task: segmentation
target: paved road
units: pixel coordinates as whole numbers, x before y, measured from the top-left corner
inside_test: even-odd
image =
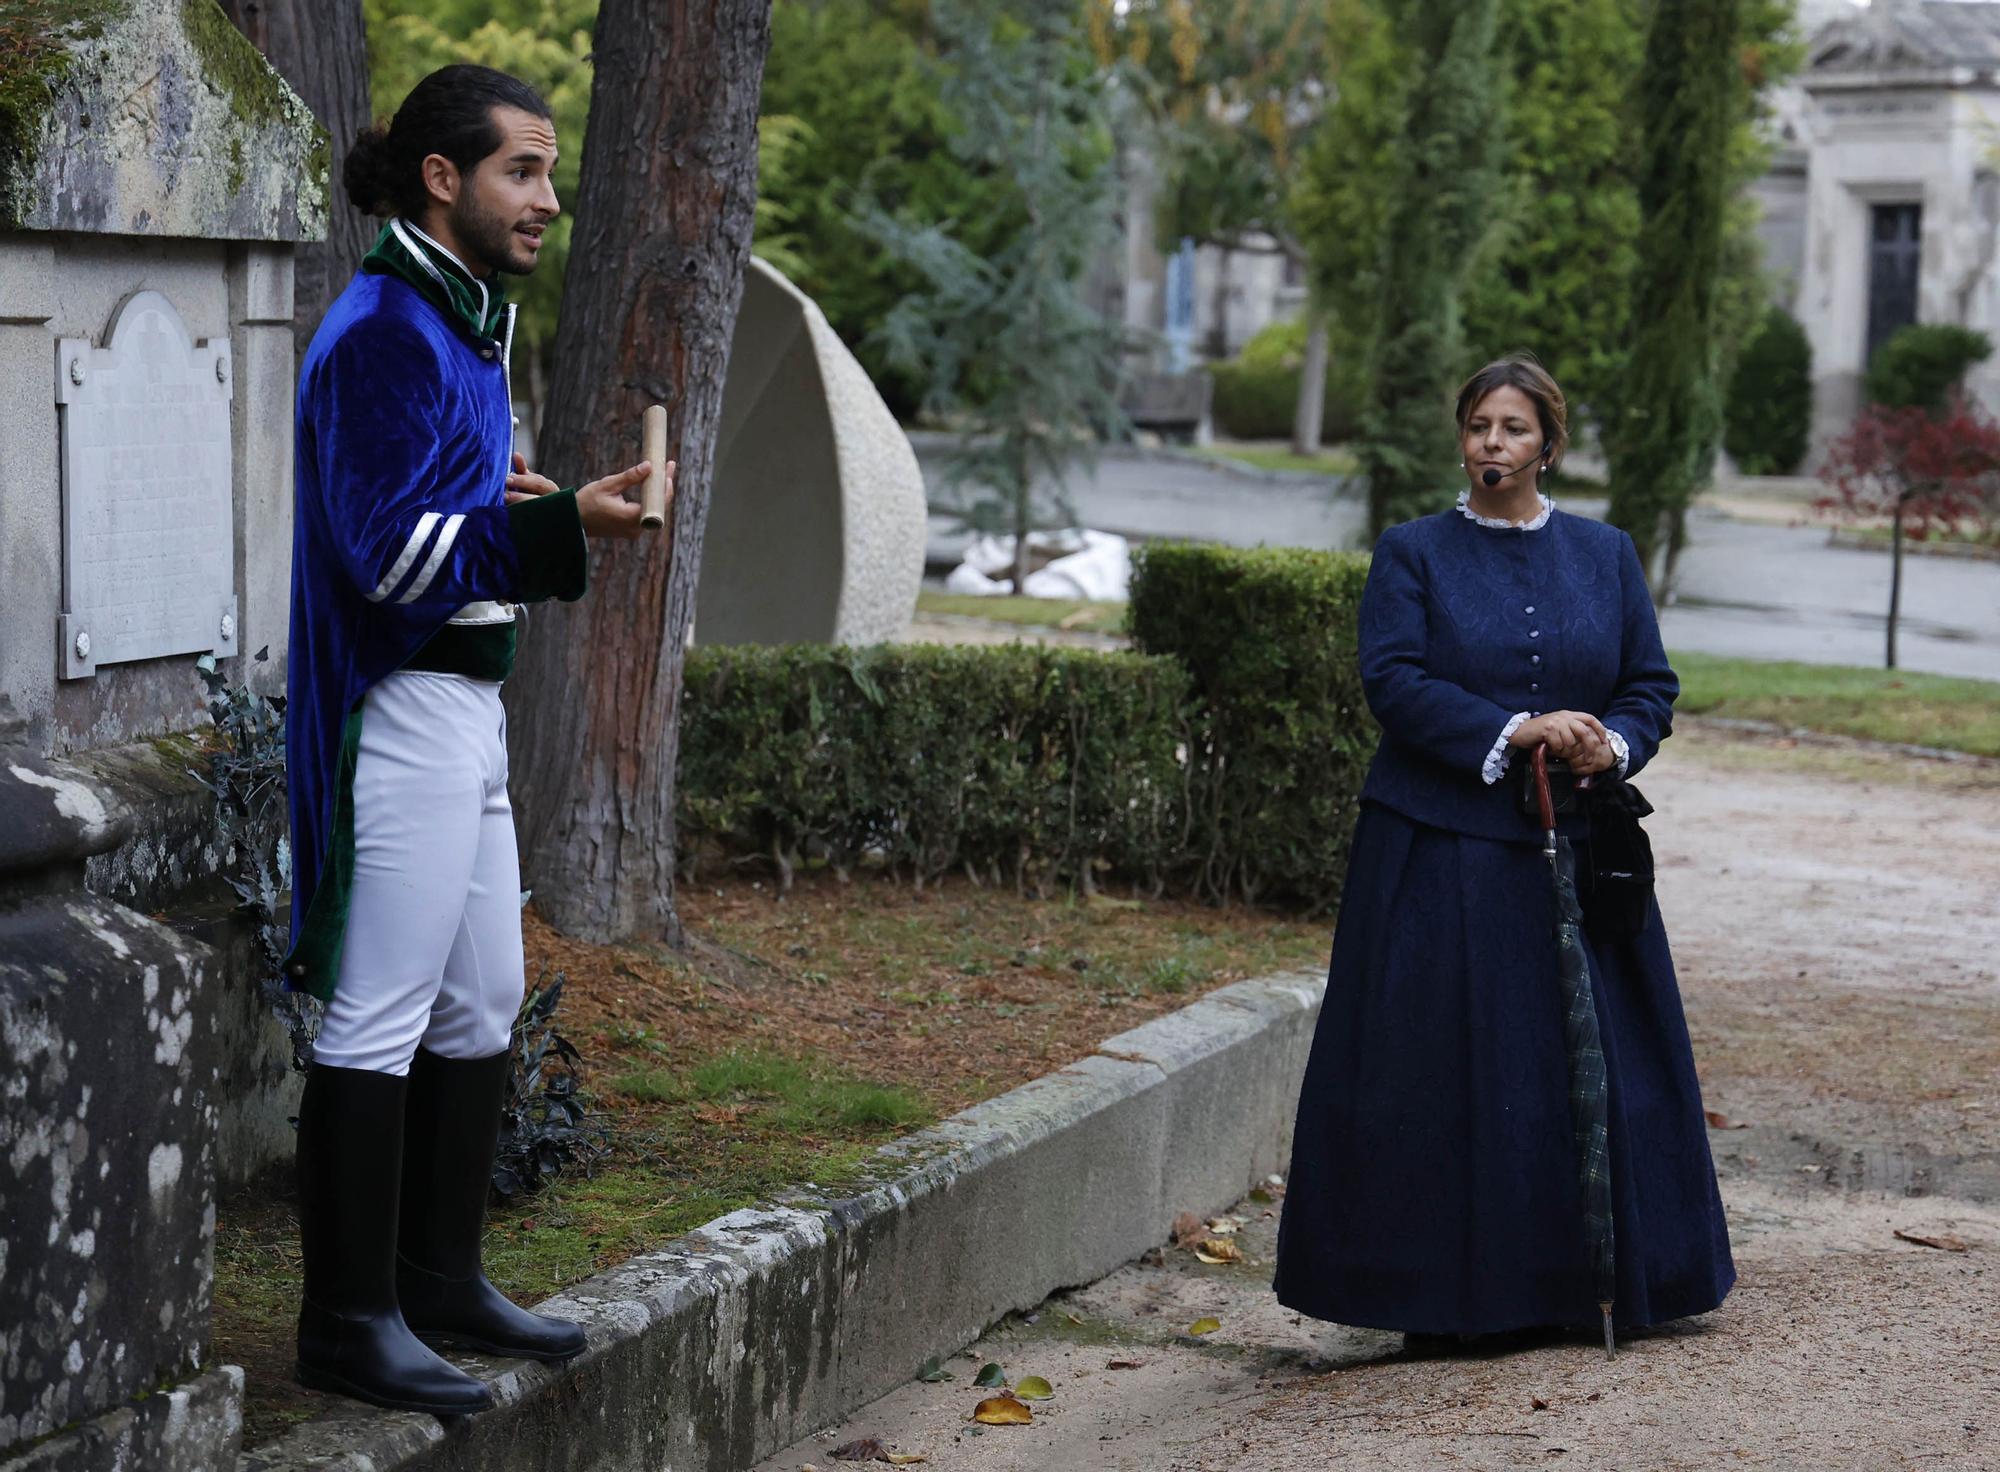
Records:
[[[760,1472],[835,1471],[831,1448],[864,1436],[926,1458],[926,1472],[1284,1472],[1337,1467],[1382,1469],[1561,1467],[1647,1472],[1741,1467],[1813,1472],[2000,1468],[2000,1337],[1994,1283],[2000,1252],[2000,958],[2000,764],[1905,763],[1852,749],[1737,740],[1697,727],[1676,737],[1645,777],[1661,881],[1708,1106],[1726,1116],[1712,1135],[1740,1278],[1718,1312],[1627,1343],[1612,1363],[1586,1341],[1416,1359],[1393,1334],[1327,1325],[1283,1311],[1268,1292],[1275,1207],[1249,1200],[1234,1208],[1242,1266],[1204,1266],[1185,1251],[1159,1252],[994,1329],[949,1367],[953,1381],[910,1385],[763,1463]],[[1027,1427],[969,1425],[978,1365],[1053,1383]],[[1032,1243],[968,1243],[968,1251],[1032,1251]],[[1222,1326],[1199,1340],[1185,1331],[1203,1315]]]
[[[1662,617],[1669,647],[1731,655],[1874,666],[1882,661],[1891,559],[1883,552],[1829,546],[1823,529],[1745,519],[1705,505],[1694,512],[1676,602]],[[1231,544],[1341,548],[1358,544],[1365,522],[1363,503],[1354,484],[1247,472],[1171,455],[1119,452],[1101,456],[1094,474],[1076,476],[1070,496],[1082,524],[1138,538],[1216,540]],[[1907,560],[1900,664],[1907,669],[2000,680],[2000,563],[1915,555]],[[945,515],[932,516],[932,562],[951,561],[966,538]],[[933,440],[921,442],[934,507],[950,504]],[[1601,503],[1579,502],[1569,509],[1601,515]]]

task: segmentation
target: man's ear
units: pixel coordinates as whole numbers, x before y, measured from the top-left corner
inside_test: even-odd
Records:
[[[456,165],[449,159],[439,154],[429,154],[420,162],[421,175],[428,194],[433,202],[449,206],[453,205],[462,186],[462,176]]]

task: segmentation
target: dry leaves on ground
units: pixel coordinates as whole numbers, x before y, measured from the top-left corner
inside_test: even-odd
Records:
[[[975,1408],[972,1420],[985,1425],[1010,1425],[1027,1424],[1032,1421],[1032,1413],[1027,1405],[1010,1395],[1001,1395],[982,1400]]]

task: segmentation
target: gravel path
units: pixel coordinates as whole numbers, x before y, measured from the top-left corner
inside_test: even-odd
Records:
[[[1929,762],[1695,728],[1679,734],[1639,784],[1661,811],[1649,822],[1708,1104],[1730,1125],[1712,1132],[1741,1278],[1717,1313],[1628,1343],[1613,1363],[1582,1342],[1425,1360],[1405,1356],[1398,1336],[1301,1320],[1278,1307],[1267,1289],[1276,1218],[1262,1202],[1236,1208],[1243,1265],[1208,1267],[1183,1250],[1139,1262],[998,1327],[951,1365],[953,1381],[907,1386],[818,1437],[767,1460],[759,1472],[833,1471],[832,1447],[868,1435],[940,1472],[1297,1472],[1340,1465],[1384,1469],[1567,1467],[1638,1469],[2000,1469],[2000,906],[2000,764]],[[988,1359],[1054,1384],[1027,1427],[973,1428],[974,1373]],[[1197,1340],[1184,1330],[1206,1314],[1223,1327]],[[967,1250],[1025,1251],[1032,1243],[990,1243]]]

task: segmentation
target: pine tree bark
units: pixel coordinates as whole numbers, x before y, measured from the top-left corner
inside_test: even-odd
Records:
[[[294,327],[296,356],[301,358],[329,305],[355,273],[377,231],[377,222],[351,206],[340,183],[340,170],[357,135],[372,121],[363,0],[219,0],[220,7],[297,93],[329,133],[333,166],[329,187],[328,233],[324,242],[302,243],[294,254]]]
[[[564,485],[594,477],[637,460],[641,415],[655,401],[667,406],[669,457],[679,462],[677,491],[665,535],[593,544],[590,593],[578,604],[544,604],[532,610],[508,693],[511,771],[526,882],[544,916],[560,930],[597,942],[645,937],[685,942],[675,905],[675,782],[682,669],[692,625],[727,359],[750,249],[757,180],[757,114],[770,28],[770,0],[603,0],[595,31],[595,78],[539,468]]]

